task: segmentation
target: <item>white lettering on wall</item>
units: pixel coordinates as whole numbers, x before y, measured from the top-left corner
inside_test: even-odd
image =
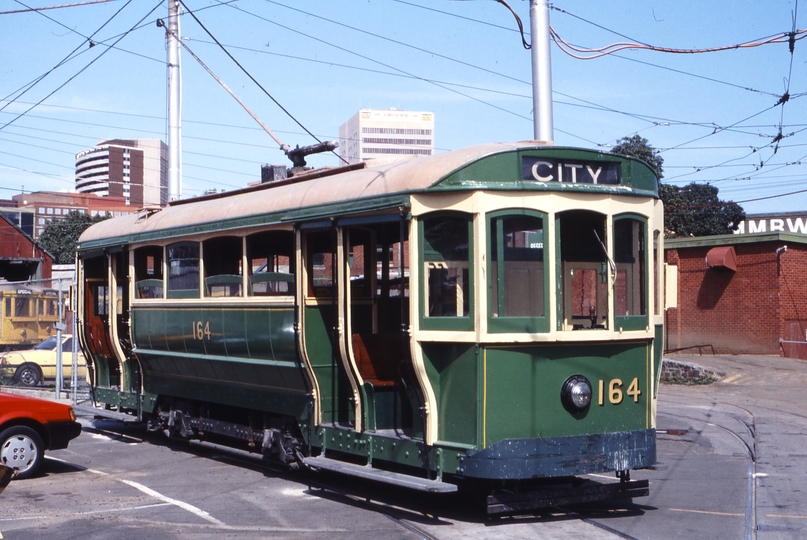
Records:
[[[782,232],[798,234],[807,234],[807,217],[789,217],[785,218],[769,218],[756,220],[752,219],[741,222],[734,234],[758,233],[773,232]]]

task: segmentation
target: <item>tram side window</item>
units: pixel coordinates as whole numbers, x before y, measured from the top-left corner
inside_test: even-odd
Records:
[[[562,271],[563,316],[562,321],[564,329],[603,329],[607,327],[608,285],[608,275],[610,271],[610,263],[606,251],[606,216],[594,212],[582,210],[572,210],[558,214],[558,226],[560,233],[560,256]]]
[[[205,288],[204,295],[210,297],[231,297],[242,296],[242,239],[238,237],[218,237],[204,241],[203,246],[204,267],[205,277],[204,284]]]
[[[109,286],[99,285],[95,287],[95,300],[93,308],[93,316],[103,316],[108,315],[107,305],[108,307]]]
[[[443,215],[423,220],[423,259],[425,278],[426,317],[469,317],[471,306],[471,275],[470,271],[471,219],[465,216]]]
[[[541,317],[545,315],[544,242],[544,220],[540,217],[528,215],[508,215],[491,219],[490,260],[490,280],[492,313],[493,317]]]
[[[614,293],[615,316],[619,317],[628,316],[643,316],[647,314],[646,303],[646,248],[645,225],[643,221],[631,218],[614,218],[614,256],[616,267],[616,275]]]
[[[309,296],[324,298],[330,298],[334,293],[333,289],[335,276],[335,240],[333,231],[310,232],[306,237],[306,268],[309,292]]]
[[[168,298],[199,298],[199,244],[195,242],[181,242],[176,244],[169,245],[166,249],[166,253],[168,273],[168,289],[167,294]]]
[[[373,275],[379,269],[378,265],[374,265],[373,255],[377,255],[378,249],[373,249],[373,236],[369,230],[352,227],[349,231],[349,240],[348,261],[350,277],[351,297],[356,298],[370,298],[372,294]]]
[[[254,234],[247,237],[248,292],[249,296],[273,296],[294,295],[295,256],[294,235],[292,231],[266,231]]]
[[[134,251],[135,264],[135,292],[136,298],[146,299],[163,298],[163,248],[160,246],[148,246],[139,248]]]

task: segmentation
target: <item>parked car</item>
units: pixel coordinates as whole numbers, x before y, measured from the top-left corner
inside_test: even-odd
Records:
[[[56,379],[57,351],[57,336],[54,335],[41,342],[32,349],[8,352],[0,354],[0,375],[5,379],[11,379],[18,384],[30,387],[37,386],[45,379]],[[72,336],[68,334],[62,334],[62,360],[64,369],[63,373],[67,381],[72,375]],[[78,378],[86,378],[87,373],[86,362],[83,355],[79,350],[78,357]]]
[[[68,442],[81,434],[81,424],[77,422],[73,408],[66,404],[20,395],[0,392],[0,464],[15,470],[15,479],[29,478],[37,474],[43,463],[45,450],[67,449]]]

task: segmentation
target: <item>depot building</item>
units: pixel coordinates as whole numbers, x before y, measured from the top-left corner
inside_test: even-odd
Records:
[[[744,233],[665,240],[666,320],[665,351],[710,354],[774,354],[807,359],[807,280],[804,273],[807,268],[807,235],[779,230],[780,221],[787,228],[787,217],[795,224],[796,216],[760,218],[746,220]],[[756,230],[764,223],[766,232],[748,233],[748,221],[754,221]],[[776,230],[770,231],[770,224],[776,225]]]

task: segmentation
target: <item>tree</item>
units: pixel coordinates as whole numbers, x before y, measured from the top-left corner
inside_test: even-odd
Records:
[[[738,225],[745,219],[745,211],[736,203],[718,199],[718,188],[708,184],[693,183],[684,187],[679,187],[669,184],[659,183],[659,194],[664,206],[664,215],[665,237],[683,237],[728,234],[737,229]],[[612,153],[636,157],[648,163],[661,180],[663,176],[663,159],[644,137],[634,135],[619,140],[617,145],[612,148]]]
[[[703,236],[732,233],[745,218],[745,212],[737,203],[721,201],[718,196],[718,188],[708,184],[692,183],[683,187],[679,187],[660,183],[659,190],[661,198],[664,203],[665,219],[665,237],[678,237]]]
[[[660,179],[664,176],[662,167],[664,160],[658,153],[649,143],[647,139],[638,135],[634,135],[631,137],[624,137],[618,141],[617,145],[612,148],[611,152],[614,153],[638,158],[648,163]]]
[[[38,240],[39,244],[54,257],[54,264],[72,264],[75,259],[75,255],[78,239],[83,231],[93,224],[106,219],[110,216],[99,214],[93,217],[82,212],[73,210],[69,213],[67,217],[61,220],[53,220],[46,225]]]

